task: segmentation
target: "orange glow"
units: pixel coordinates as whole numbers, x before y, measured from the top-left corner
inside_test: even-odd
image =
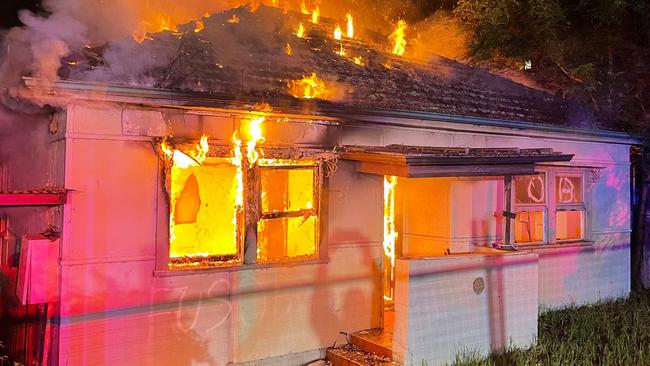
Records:
[[[342,30],[338,23],[334,31],[334,38],[337,40],[341,40],[342,38]]]
[[[234,14],[226,21],[231,24],[236,24],[240,22],[240,18],[235,14]]]
[[[209,151],[208,136],[204,134],[197,144],[188,153],[172,148],[165,139],[161,144],[161,151],[173,161],[170,170],[170,219],[169,223],[170,257],[169,268],[201,267],[238,262],[239,245],[240,207],[236,204],[241,200],[236,192],[243,192],[242,180],[239,179],[237,165],[227,158],[211,158],[207,156]],[[210,201],[210,205],[203,204]]]
[[[312,11],[311,18],[311,22],[318,25],[320,13],[320,10],[318,6],[316,6],[316,8]]]
[[[362,57],[358,56],[357,56],[353,58],[354,63],[361,66],[365,66],[364,65]]]
[[[301,2],[300,9],[302,14],[309,15],[310,12],[309,11],[304,0]]]
[[[246,148],[247,152],[246,156],[248,161],[250,165],[254,165],[258,160],[260,158],[261,152],[257,151],[257,144],[263,142],[265,139],[263,135],[262,128],[262,124],[265,120],[264,116],[251,118],[247,123],[243,125],[247,139]]]
[[[319,78],[316,73],[313,73],[309,76],[305,76],[301,79],[288,82],[289,91],[293,96],[297,98],[312,99],[316,98],[325,94],[328,90],[324,81]]]
[[[347,24],[347,34],[346,34],[348,38],[352,38],[354,37],[354,33],[353,18],[350,12],[346,14]]]
[[[295,34],[298,38],[304,38],[304,35],[305,29],[302,23],[300,23],[297,30]]]
[[[199,20],[198,19],[195,23],[195,27],[194,32],[197,33],[201,32],[205,27],[203,21]]]
[[[285,52],[288,56],[292,56],[293,54],[292,48],[290,44],[288,43],[286,43],[285,48]]]
[[[387,286],[385,290],[390,290],[384,292],[384,298],[387,300],[392,300],[392,289],[390,285],[393,283],[395,258],[395,246],[398,235],[395,226],[395,189],[397,182],[397,177],[393,176],[384,176],[384,224],[383,247],[385,256],[388,260],[386,274]],[[388,266],[390,263],[390,269]]]
[[[340,44],[340,46],[339,50],[333,51],[340,56],[342,56],[342,57],[346,55],[345,49],[344,49],[342,44]]]
[[[399,56],[403,55],[405,51],[407,43],[405,38],[405,34],[407,26],[406,22],[400,19],[397,24],[396,28],[393,32],[388,38],[393,41],[392,53]]]

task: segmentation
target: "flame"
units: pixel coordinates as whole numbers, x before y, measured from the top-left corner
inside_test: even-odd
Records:
[[[315,24],[318,24],[319,19],[320,11],[318,6],[316,6],[311,15],[311,22]]]
[[[298,28],[295,34],[298,38],[304,38],[304,35],[305,29],[302,23],[300,23]]]
[[[397,177],[393,176],[384,176],[384,230],[383,247],[385,256],[390,260],[391,267],[387,276],[391,282],[394,275],[395,253],[395,246],[398,235],[395,228],[395,187],[397,183]],[[390,300],[392,299],[392,290],[388,295],[384,295],[385,299]]]
[[[195,150],[189,153],[189,154],[177,149],[173,149],[168,143],[166,137],[161,143],[161,149],[166,156],[171,159],[174,165],[182,169],[186,169],[192,166],[198,166],[202,164],[207,157],[209,150],[208,135],[202,135],[199,142],[195,146]]]
[[[263,134],[261,126],[265,120],[265,116],[252,118],[244,127],[248,138],[246,145],[247,145],[247,159],[251,166],[257,162],[261,155],[256,149],[258,142],[262,142],[265,140]]]
[[[297,98],[312,99],[324,94],[327,92],[327,88],[325,82],[319,78],[315,72],[308,76],[304,76],[302,79],[290,81],[288,84],[289,90],[292,95]]]
[[[231,24],[235,24],[240,22],[240,18],[235,14],[234,14],[226,21]]]
[[[334,52],[340,56],[344,57],[346,54],[345,49],[344,49],[342,44],[340,44],[340,46],[339,50],[335,50]]]
[[[290,44],[288,43],[286,43],[285,48],[285,52],[288,56],[292,56],[293,54],[292,48]]]
[[[393,32],[388,38],[393,41],[392,53],[401,56],[404,54],[407,43],[405,39],[405,33],[407,25],[404,20],[399,20],[397,24],[396,28]]]
[[[250,3],[250,11],[254,13],[255,12],[257,11],[260,5],[260,2],[257,0],[252,0]]]
[[[203,21],[199,20],[196,20],[195,23],[195,27],[194,32],[197,33],[201,32],[205,27]]]
[[[233,156],[230,163],[236,167],[236,173],[235,177],[237,184],[235,191],[235,204],[238,210],[242,208],[244,199],[243,180],[243,164],[242,143],[238,136],[238,132],[236,131],[232,135],[233,147]]]
[[[309,15],[309,11],[304,0],[301,2],[300,9],[302,14]]]
[[[348,12],[346,15],[347,21],[347,37],[349,38],[353,38],[354,34],[353,18],[351,14],[351,13]]]
[[[363,60],[361,56],[357,56],[353,58],[354,63],[361,66],[364,66]]]
[[[336,27],[334,31],[334,38],[337,40],[341,40],[342,38],[342,30],[338,23],[337,25],[336,23]]]

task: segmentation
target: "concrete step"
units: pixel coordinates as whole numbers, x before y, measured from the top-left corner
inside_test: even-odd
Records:
[[[389,357],[384,356],[362,349],[358,346],[353,344],[348,344],[335,348],[331,348],[327,350],[327,355],[326,359],[330,362],[332,366],[396,366],[397,364],[392,361]]]
[[[371,329],[353,333],[350,336],[350,341],[352,344],[357,346],[361,349],[387,358],[392,360],[392,334],[388,335],[382,329]]]

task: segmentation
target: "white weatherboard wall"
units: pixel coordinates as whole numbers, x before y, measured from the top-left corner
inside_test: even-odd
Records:
[[[539,303],[542,309],[558,308],[573,304],[583,304],[625,296],[630,293],[630,216],[629,145],[582,136],[529,130],[514,130],[505,128],[483,127],[428,121],[417,121],[419,127],[382,127],[380,123],[373,126],[344,126],[342,133],[343,143],[353,145],[360,144],[381,146],[393,144],[448,147],[498,148],[507,147],[530,148],[549,148],[575,156],[567,166],[598,167],[589,179],[592,194],[588,209],[593,244],[586,247],[532,250],[539,255]],[[453,182],[450,192],[451,228],[449,233],[452,252],[464,252],[474,243],[488,243],[500,234],[494,232],[496,219],[493,214],[502,210],[502,185],[496,180],[483,181],[459,179]],[[391,119],[385,122],[412,123],[407,121]]]
[[[152,138],[170,132],[161,113],[155,111],[123,110],[120,105],[69,105],[67,123],[65,185],[74,192],[65,210],[62,252],[61,315],[59,334],[59,365],[195,365],[258,364],[256,360],[265,360],[265,364],[300,365],[319,357],[322,349],[342,340],[339,332],[360,330],[379,326],[380,289],[379,284],[382,256],[382,178],[355,173],[350,164],[339,162],[337,173],[330,179],[328,228],[326,234],[328,259],[320,263],[225,271],[156,272],[156,262],[161,254],[157,242],[162,218],[167,214],[158,195],[160,184],[159,162],[152,148]],[[198,137],[202,131],[226,141],[232,130],[232,117],[186,115],[181,119],[176,111],[172,124],[176,136]],[[309,144],[314,130],[323,126],[286,124],[291,139]],[[284,137],[270,135],[266,141],[271,143]]]
[[[395,327],[393,335],[393,354],[395,359],[407,365],[439,365],[453,362],[458,355],[487,355],[490,351],[502,349],[509,346],[526,347],[534,343],[537,335],[538,299],[538,276],[537,255],[524,253],[487,255],[479,254],[400,260],[396,264],[395,313]]]

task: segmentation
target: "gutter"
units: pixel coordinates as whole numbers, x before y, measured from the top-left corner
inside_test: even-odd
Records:
[[[328,119],[334,117],[346,120],[352,119],[352,124],[366,124],[374,121],[365,121],[367,117],[399,118],[413,120],[439,122],[512,129],[576,135],[617,140],[616,143],[631,144],[641,144],[643,139],[622,132],[590,129],[514,120],[505,120],[493,118],[466,116],[404,110],[386,110],[348,107],[325,101],[303,101],[292,97],[280,95],[265,99],[284,113],[303,115],[307,114]],[[156,105],[170,107],[202,107],[251,110],[253,105],[261,101],[259,96],[245,99],[221,94],[202,92],[193,92],[147,87],[142,87],[64,80],[46,84],[35,78],[23,77],[25,86],[31,89],[43,89],[45,98],[58,98],[58,92],[81,93],[91,94],[88,99],[95,99],[92,95],[101,95],[110,100],[128,103]],[[142,100],[148,100],[147,104]]]

